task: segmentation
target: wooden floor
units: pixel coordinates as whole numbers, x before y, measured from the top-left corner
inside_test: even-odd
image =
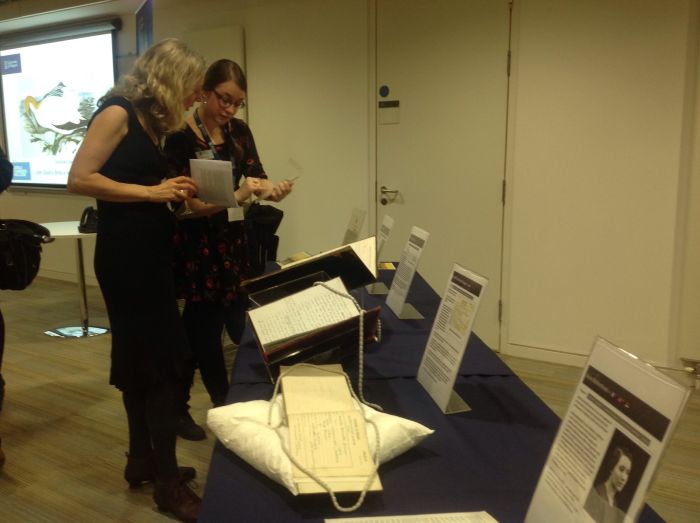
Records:
[[[127,442],[126,420],[118,391],[107,384],[110,335],[77,340],[54,338],[42,334],[46,329],[76,323],[79,314],[76,284],[38,278],[28,290],[18,292],[0,291],[0,306],[5,317],[7,338],[2,372],[7,382],[5,403],[0,415],[0,434],[7,461],[0,473],[0,522],[19,523],[79,521],[102,522],[156,522],[173,520],[157,511],[151,499],[152,489],[150,484],[132,492],[122,478]],[[695,392],[663,463],[650,495],[650,503],[668,522],[700,522],[700,396]],[[562,416],[581,372],[576,368],[504,357],[509,365],[558,415]],[[198,493],[202,493],[214,440],[210,432],[206,441],[198,442],[178,440],[178,456],[181,464],[195,466],[199,476]],[[209,402],[200,381],[194,387],[191,404],[194,418],[203,425]],[[90,287],[88,293],[92,325],[106,325],[105,312],[98,288]]]

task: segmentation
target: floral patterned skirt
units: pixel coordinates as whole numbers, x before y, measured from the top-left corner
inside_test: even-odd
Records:
[[[249,264],[245,241],[245,233],[242,221],[228,222],[224,211],[210,217],[182,220],[174,241],[175,253],[175,265],[174,270],[178,297],[193,302],[206,301],[228,305],[234,302],[238,293],[240,282],[247,277]]]

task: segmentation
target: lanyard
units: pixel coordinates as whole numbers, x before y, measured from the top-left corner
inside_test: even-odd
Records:
[[[221,160],[221,157],[199,115],[196,109],[193,114],[194,120],[204,139],[208,145],[215,160]],[[234,181],[234,187],[237,189],[239,185],[240,176],[237,175],[236,168],[236,164],[234,154],[233,139],[228,128],[224,132],[225,139],[230,151],[230,158],[232,169],[232,174]]]
[[[193,116],[196,124],[198,128],[204,139],[208,145],[213,155],[216,160],[221,160],[221,157],[218,152],[206,128],[203,124],[197,110],[195,110]]]

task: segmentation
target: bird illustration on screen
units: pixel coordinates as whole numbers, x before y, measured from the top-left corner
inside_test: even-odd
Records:
[[[53,131],[59,134],[68,135],[77,128],[84,120],[78,111],[76,106],[71,106],[72,96],[64,96],[64,90],[65,86],[61,81],[59,84],[43,96],[37,99],[32,96],[27,96],[24,101],[26,113],[32,113],[37,123],[42,127]]]
[[[77,147],[86,132],[88,120],[95,108],[93,97],[82,97],[68,88],[63,82],[59,82],[56,86],[41,96],[27,95],[21,102],[21,112],[26,124],[26,128],[30,135],[30,141],[41,144],[44,152],[50,152],[55,155],[62,150],[65,145],[70,143]]]

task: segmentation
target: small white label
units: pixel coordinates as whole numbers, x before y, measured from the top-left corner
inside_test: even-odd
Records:
[[[207,159],[211,160],[215,159],[213,152],[210,148],[205,150],[198,151],[197,150],[196,155],[198,159]]]
[[[233,208],[227,208],[228,218],[228,222],[240,221],[244,219],[244,209],[241,207],[237,207]]]

